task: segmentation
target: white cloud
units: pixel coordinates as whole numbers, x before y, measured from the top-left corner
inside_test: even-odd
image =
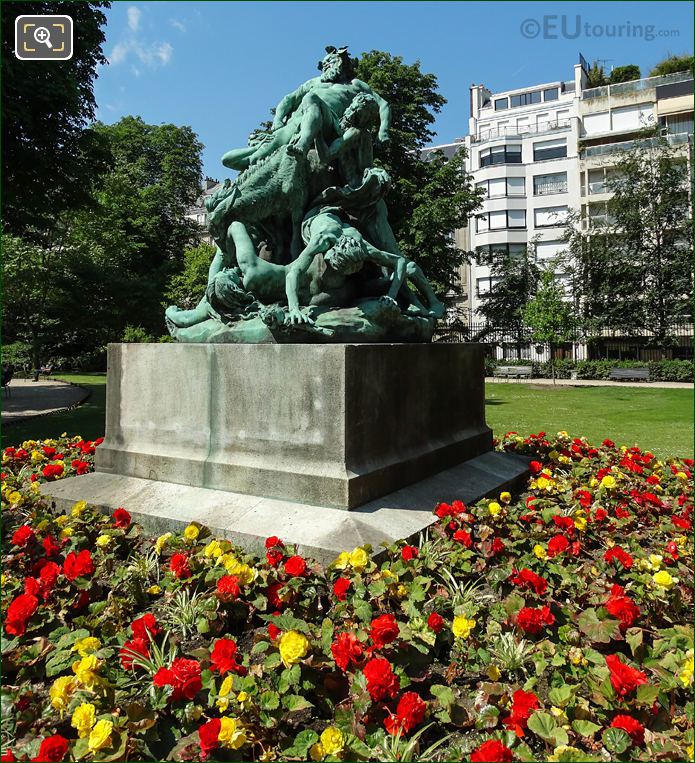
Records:
[[[118,42],[114,47],[109,57],[109,62],[114,65],[123,62],[126,58],[129,51],[129,47],[128,43],[124,42]]]
[[[175,28],[182,32],[186,32],[186,26],[183,22],[178,19],[174,19],[176,18],[170,20],[171,25]]]
[[[141,10],[135,6],[129,6],[127,10],[128,26],[133,33],[138,31],[142,14]]]
[[[135,65],[131,65],[130,69],[132,73],[136,78],[140,76],[140,71]]]

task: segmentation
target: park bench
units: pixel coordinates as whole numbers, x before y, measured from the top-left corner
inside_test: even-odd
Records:
[[[33,381],[38,382],[40,375],[43,375],[45,379],[48,379],[52,374],[54,370],[55,366],[54,364],[49,364],[34,370],[34,374]]]
[[[623,381],[627,380],[644,381],[650,381],[649,370],[648,368],[621,368],[615,367],[610,371],[609,380]]]
[[[516,379],[527,378],[532,378],[532,366],[499,366],[494,369],[493,375],[497,377],[516,378]]]

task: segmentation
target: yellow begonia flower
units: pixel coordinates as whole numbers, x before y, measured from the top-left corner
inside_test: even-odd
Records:
[[[229,717],[222,717],[220,720],[221,723],[218,738],[218,742],[223,746],[232,749],[238,749],[244,745],[247,740],[245,732],[243,727],[237,719]]]
[[[152,595],[158,595],[162,593],[162,590],[160,586],[155,584],[155,585],[150,586],[147,590],[148,593]]]
[[[173,537],[171,532],[167,532],[156,539],[155,544],[155,549],[157,554],[161,554],[167,543],[171,537]]]
[[[689,478],[685,472],[680,471],[675,474],[677,479],[685,481]]]
[[[561,757],[567,754],[579,756],[579,760],[583,754],[582,751],[575,747],[567,745],[562,745],[555,748],[552,755],[548,756],[547,760],[551,763],[555,763],[561,759]]]
[[[101,646],[101,642],[95,637],[90,636],[77,640],[70,651],[77,651],[80,657],[85,657],[92,653],[97,651]]]
[[[320,761],[324,758],[325,754],[323,747],[319,741],[311,746],[310,751],[309,749],[310,755],[313,761]]]
[[[78,682],[86,688],[91,690],[101,682],[101,680],[96,671],[98,670],[100,664],[97,658],[93,654],[85,657],[73,664],[72,668]]]
[[[6,584],[8,579],[5,573],[1,573],[0,576],[0,584],[3,588]]]
[[[533,552],[536,557],[541,560],[545,560],[547,557],[547,552],[544,546],[540,544],[536,544],[533,549]]]
[[[399,584],[396,590],[396,594],[398,598],[403,599],[407,597],[408,593],[407,589],[404,584]]]
[[[31,460],[33,464],[42,462],[45,458],[45,457],[40,451],[34,450],[31,453]]]
[[[74,529],[71,527],[66,527],[60,532],[61,537],[67,538],[71,537],[74,533]]]
[[[323,749],[325,755],[335,756],[342,752],[345,746],[345,738],[341,730],[336,727],[332,726],[325,729],[320,736],[320,743]]]
[[[223,552],[220,544],[217,540],[213,539],[204,549],[204,555],[208,558],[213,558],[217,559],[221,556]]]
[[[97,537],[96,541],[96,545],[101,548],[106,548],[111,544],[113,539],[112,536],[106,534],[102,534]]]
[[[113,730],[113,722],[103,719],[98,721],[89,734],[88,745],[89,752],[95,752],[111,745],[111,734]]]
[[[575,528],[582,532],[586,529],[587,525],[587,518],[580,516],[574,516],[574,522]]]
[[[54,520],[57,525],[61,527],[62,527],[69,521],[69,517],[67,515],[63,514],[63,515],[56,516]],[[35,484],[39,484],[37,483],[32,483]]]
[[[188,541],[196,541],[200,533],[200,529],[194,524],[189,524],[185,529],[183,533],[184,537]]]
[[[366,551],[360,547],[356,547],[349,555],[349,564],[357,571],[361,571],[366,568],[369,562],[369,557]]]
[[[476,626],[476,621],[472,619],[468,619],[465,615],[459,615],[454,618],[452,625],[452,631],[456,638],[464,639],[468,638],[472,630]]]
[[[49,689],[49,694],[52,706],[62,714],[69,704],[72,694],[76,686],[74,678],[69,676],[63,676],[56,679]]]
[[[612,489],[616,487],[617,483],[615,479],[612,475],[605,475],[601,481],[600,486],[608,489]]]
[[[695,670],[695,659],[693,650],[689,650],[686,654],[686,660],[682,669],[678,676],[684,687],[686,688],[693,683],[693,677]]]
[[[500,495],[500,500],[501,502],[506,504],[510,503],[511,499],[511,493],[507,491],[503,491]]]
[[[17,491],[11,491],[7,496],[8,503],[12,506],[16,506],[20,505],[23,501],[23,497],[21,493]]]
[[[491,516],[497,516],[501,511],[501,507],[499,503],[493,501],[489,503],[488,507],[488,511]]]
[[[71,721],[71,726],[77,730],[79,738],[84,738],[89,736],[90,732],[96,721],[96,709],[94,705],[90,703],[82,703],[74,710]]]
[[[87,502],[83,500],[75,503],[72,508],[71,513],[72,517],[79,517],[83,514],[87,507]]]
[[[663,570],[656,573],[652,576],[653,582],[658,586],[667,589],[671,588],[675,583],[676,579],[672,577],[668,571]]]
[[[487,669],[487,674],[490,680],[494,682],[498,681],[501,676],[501,672],[498,667],[494,665],[490,665]]]
[[[541,490],[547,489],[551,484],[551,480],[544,476],[540,476],[536,481],[536,487]]]
[[[694,760],[695,758],[695,744],[691,743],[687,748],[687,754],[690,760]]]
[[[304,635],[296,631],[292,630],[287,632],[280,638],[279,647],[280,654],[283,664],[287,667],[300,662],[306,655],[309,649],[309,641]]]
[[[584,656],[581,649],[573,646],[569,650],[568,655],[571,663],[576,666],[581,665],[585,665],[589,663]]]
[[[649,561],[651,564],[653,569],[658,570],[660,569],[663,560],[663,556],[656,554],[649,554]]]
[[[339,570],[345,569],[349,565],[350,559],[350,554],[346,551],[342,551],[332,565]]]

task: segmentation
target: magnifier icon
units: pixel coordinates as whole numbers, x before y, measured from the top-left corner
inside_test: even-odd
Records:
[[[50,34],[49,30],[45,27],[37,27],[34,31],[33,36],[36,42],[41,44],[45,44],[49,49],[52,49],[50,38]]]

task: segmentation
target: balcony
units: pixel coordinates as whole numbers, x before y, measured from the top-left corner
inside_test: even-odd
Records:
[[[635,140],[588,147],[579,149],[579,155],[582,160],[594,157],[600,157],[609,155],[618,152],[630,150],[638,146],[651,147],[655,147],[658,143],[659,138],[643,138]],[[665,137],[669,145],[674,146],[685,145],[692,141],[692,135],[687,133],[679,133],[677,134],[670,134]]]
[[[596,98],[613,97],[617,97],[637,93],[641,91],[653,89],[660,86],[692,80],[694,75],[689,71],[685,71],[660,76],[647,78],[589,89],[582,92],[582,99],[587,100]]]
[[[571,120],[560,120],[562,121],[546,122],[536,125],[530,125],[519,128],[511,126],[493,130],[483,130],[479,134],[471,138],[473,143],[481,144],[502,138],[514,138],[518,139],[532,135],[538,135],[553,132],[562,132],[571,129]]]

